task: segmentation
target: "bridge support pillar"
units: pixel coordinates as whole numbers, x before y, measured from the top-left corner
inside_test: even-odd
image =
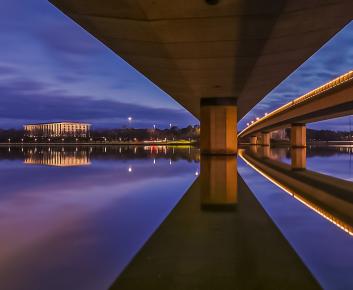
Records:
[[[221,155],[231,155],[237,153],[237,113],[236,98],[203,98],[200,103],[201,109],[201,124],[200,145],[202,154]]]
[[[302,147],[306,147],[306,128],[305,124],[292,124],[291,127],[291,147],[298,147],[298,148]]]
[[[251,136],[250,139],[250,145],[257,145],[257,136],[253,135],[255,136]]]
[[[270,146],[270,133],[268,132],[262,132],[262,146]]]

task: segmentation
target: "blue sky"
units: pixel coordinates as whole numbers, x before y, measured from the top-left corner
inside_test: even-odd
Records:
[[[96,127],[118,127],[126,125],[128,116],[133,116],[133,125],[137,127],[151,127],[155,124],[160,127],[166,127],[171,123],[180,126],[199,123],[196,119],[166,94],[127,64],[120,58],[45,0],[2,0],[0,14],[0,128],[20,127],[23,123],[62,120],[80,120],[90,122]],[[250,113],[240,123],[240,129],[248,121],[296,97],[353,68],[353,24],[350,24],[332,40],[273,91]],[[346,129],[348,125],[348,117],[342,119],[310,125],[315,128]]]

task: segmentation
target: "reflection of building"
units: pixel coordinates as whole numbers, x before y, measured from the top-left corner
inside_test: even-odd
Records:
[[[31,149],[25,155],[25,159],[24,164],[36,164],[53,166],[66,167],[73,166],[90,165],[90,157],[88,152],[80,150],[81,151],[71,151],[55,150],[55,151],[48,149],[48,151],[39,151]]]
[[[55,122],[51,123],[32,124],[24,125],[25,134],[30,137],[70,137],[68,136],[75,137],[85,137],[89,136],[90,127],[91,125],[86,123],[72,122]]]

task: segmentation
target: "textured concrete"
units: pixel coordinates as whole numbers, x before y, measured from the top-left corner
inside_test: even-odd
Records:
[[[209,5],[203,0],[49,0],[85,29],[101,41],[176,100],[197,117],[200,116],[200,99],[206,97],[238,97],[239,118],[243,117],[252,107],[351,20],[353,15],[353,0],[332,0],[328,1],[308,0],[278,0],[274,1],[254,0],[220,0],[217,5]]]
[[[208,105],[201,107],[201,125],[200,147],[202,154],[236,154],[237,150],[237,106],[221,105]]]
[[[306,98],[305,95],[271,112],[239,133],[239,137],[251,136],[259,133],[263,131],[272,131],[283,128],[289,127],[294,123],[310,123],[344,116],[353,115],[353,73],[352,71],[348,73],[350,79],[340,83],[336,83],[336,80],[332,80],[333,86],[329,89],[316,93],[321,87],[317,88],[313,91],[308,93],[313,93],[313,95]],[[348,76],[346,74],[338,78],[344,78]]]
[[[201,207],[202,201],[202,191],[200,196],[201,179],[196,180],[180,202],[111,287],[111,289],[149,289],[153,290],[184,289],[212,289],[216,290],[231,289],[288,289],[319,289],[318,285],[306,268],[256,200],[242,179],[238,175],[238,187],[237,208],[232,211],[228,209],[224,211],[205,210]]]
[[[262,141],[261,145],[264,146],[270,146],[270,133],[268,132],[262,132]]]
[[[299,148],[302,147],[306,147],[306,128],[305,124],[292,124],[291,127],[291,139],[290,137],[291,147]]]

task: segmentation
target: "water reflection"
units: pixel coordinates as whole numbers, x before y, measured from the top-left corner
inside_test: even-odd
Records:
[[[25,151],[24,163],[27,164],[45,165],[52,166],[63,166],[61,167],[70,166],[75,166],[90,165],[90,152],[86,150],[80,150],[79,152],[77,147],[75,150],[62,150],[65,148],[50,148],[50,147],[46,149],[42,148],[41,150],[31,149]]]
[[[240,152],[240,156],[253,168],[263,176],[275,184],[308,207],[351,235],[353,232],[353,183],[342,180],[308,170],[300,172],[295,172],[299,170],[305,170],[306,158],[306,148],[291,148],[291,153],[292,159],[291,166],[276,160],[266,159],[264,161],[262,154],[255,154],[250,150]]]
[[[201,165],[200,175],[187,192],[179,203],[111,287],[110,290],[141,289],[230,289],[282,289],[284,284],[289,289],[319,289],[317,283],[265,213],[242,180],[238,177],[236,156],[201,156]]]
[[[112,282],[175,206],[196,177],[195,172],[199,170],[199,150],[195,148],[170,148],[118,147],[78,147],[74,146],[60,147],[15,147],[0,147],[0,285],[0,289],[34,289],[38,290],[57,289],[107,289]],[[56,166],[63,164],[63,160],[74,166]],[[30,166],[26,162],[34,162],[37,166]],[[83,162],[88,162],[87,166],[77,166]],[[75,161],[64,160],[67,155]]]
[[[234,210],[237,203],[237,193],[238,189],[237,174],[237,159],[233,156],[203,156],[201,164],[201,203],[202,209],[209,210]]]
[[[238,170],[260,202],[302,259],[320,283],[324,289],[351,289],[353,284],[351,273],[353,254],[353,241],[351,237],[353,233],[353,194],[352,171],[350,171],[350,154],[353,148],[322,148],[308,147],[307,150],[294,151],[289,148],[271,148],[269,155],[265,159],[260,149],[255,150],[250,148],[240,153],[241,159]],[[320,169],[324,174],[312,170]],[[292,170],[296,167],[302,170]]]

